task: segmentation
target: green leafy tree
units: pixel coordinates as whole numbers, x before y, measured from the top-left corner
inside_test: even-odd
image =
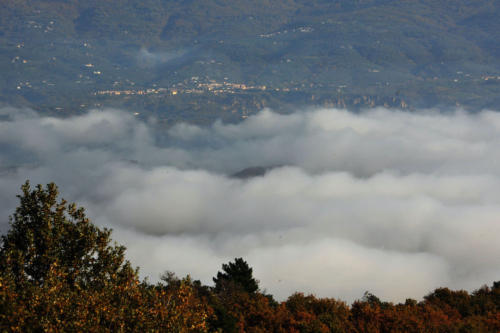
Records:
[[[11,228],[7,234],[2,236],[0,250],[0,269],[3,274],[9,276],[18,288],[22,288],[25,284],[43,285],[51,269],[55,264],[70,285],[77,285],[81,288],[89,287],[98,288],[105,286],[111,282],[115,284],[136,279],[137,273],[124,258],[125,247],[116,245],[110,245],[110,238],[111,230],[105,228],[101,229],[93,225],[85,216],[83,208],[77,208],[75,204],[69,204],[64,199],[58,200],[58,187],[52,183],[44,188],[41,184],[32,190],[28,181],[22,187],[22,195],[18,195],[21,204],[10,218]]]

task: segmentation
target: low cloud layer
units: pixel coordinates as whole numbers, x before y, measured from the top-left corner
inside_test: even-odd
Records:
[[[83,206],[96,224],[113,228],[115,240],[126,245],[128,257],[154,282],[165,269],[209,283],[223,263],[242,255],[252,266],[262,288],[282,299],[299,290],[325,297],[337,297],[349,301],[360,298],[366,289],[385,300],[402,301],[408,296],[419,299],[434,288],[444,286],[471,290],[499,279],[500,275],[500,222],[500,113],[485,111],[474,115],[459,111],[443,114],[435,110],[412,113],[379,109],[356,114],[342,110],[324,109],[281,115],[265,110],[239,124],[216,123],[209,127],[181,124],[160,133],[153,122],[141,122],[128,113],[116,110],[94,110],[84,115],[63,119],[41,117],[27,110],[0,108],[0,210],[3,232],[7,227],[7,216],[15,210],[20,185],[28,178],[33,183],[57,182],[64,197]],[[272,167],[265,175],[247,179],[239,179],[228,176],[252,166]]]

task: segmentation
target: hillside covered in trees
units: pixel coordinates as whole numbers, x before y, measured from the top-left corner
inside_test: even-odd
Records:
[[[30,107],[40,112],[64,116],[82,112],[94,107],[109,106],[124,108],[143,116],[154,115],[169,124],[180,120],[207,124],[218,118],[230,121],[238,121],[267,107],[282,111],[308,106],[342,107],[360,109],[381,106],[402,109],[463,107],[469,110],[494,109],[498,106],[500,81],[500,49],[499,2],[491,0],[455,1],[337,0],[209,1],[133,0],[80,1],[74,0],[0,1],[0,102],[19,107]]]
[[[247,262],[240,258],[223,265],[213,279],[214,286],[207,286],[189,277],[177,278],[174,273],[168,272],[163,275],[161,282],[154,284],[139,279],[138,273],[125,258],[125,248],[111,242],[111,230],[96,227],[86,216],[83,209],[58,198],[58,188],[53,184],[31,188],[28,182],[22,186],[19,206],[11,217],[11,229],[1,238],[0,257],[0,331],[5,332],[75,331],[98,332],[106,331],[135,332],[161,331],[166,332],[495,332],[500,330],[500,282],[496,282],[490,287],[484,286],[471,293],[439,288],[428,294],[420,301],[409,299],[399,304],[385,302],[368,292],[359,300],[350,305],[334,298],[319,298],[297,292],[280,303],[262,289]]]

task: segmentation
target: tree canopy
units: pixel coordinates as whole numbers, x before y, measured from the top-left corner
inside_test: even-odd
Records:
[[[72,283],[77,283],[82,287],[87,285],[94,288],[101,287],[108,281],[121,282],[136,278],[136,273],[131,267],[130,263],[124,259],[125,247],[111,244],[111,230],[105,228],[101,229],[92,224],[85,215],[83,208],[79,208],[74,204],[69,204],[63,199],[57,201],[58,189],[56,185],[52,183],[43,188],[40,184],[32,190],[27,181],[22,187],[22,195],[17,195],[21,203],[11,218],[11,229],[6,235],[2,236],[0,252],[0,270],[9,272],[15,280],[17,285],[21,286],[26,283],[42,284],[46,279],[51,267],[55,265],[60,270],[67,274],[67,279]]]

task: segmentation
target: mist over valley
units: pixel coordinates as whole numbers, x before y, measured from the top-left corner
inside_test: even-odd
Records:
[[[277,297],[283,298],[298,290],[324,296],[333,295],[349,301],[360,298],[367,289],[387,300],[404,301],[403,297],[421,298],[430,289],[445,285],[460,288],[473,288],[498,277],[498,258],[499,170],[500,115],[492,110],[471,114],[460,110],[444,114],[436,110],[409,112],[381,109],[367,111],[357,114],[339,109],[319,109],[281,115],[266,109],[238,124],[216,123],[208,127],[179,124],[166,131],[156,129],[154,121],[144,122],[121,110],[93,110],[83,115],[61,119],[12,108],[3,108],[0,125],[1,163],[5,167],[0,174],[1,215],[9,216],[18,202],[13,195],[27,178],[33,183],[57,182],[65,198],[83,205],[94,223],[113,228],[114,239],[127,246],[127,257],[141,267],[141,274],[155,280],[166,270],[188,274],[209,284],[215,267],[237,256],[245,257],[252,265],[263,287]],[[233,175],[251,165],[275,166],[253,177],[238,178]]]

